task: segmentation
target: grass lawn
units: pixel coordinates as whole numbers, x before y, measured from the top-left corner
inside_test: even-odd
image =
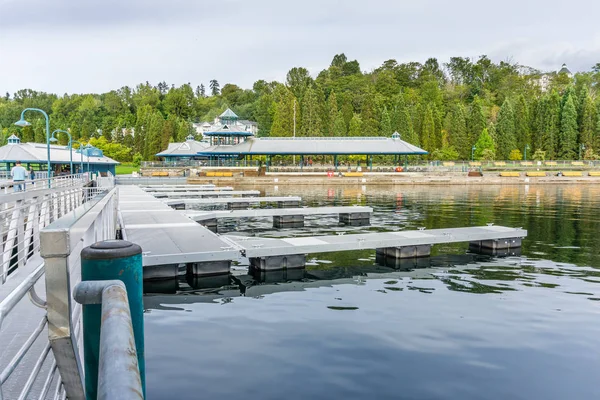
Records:
[[[134,167],[132,163],[123,163],[121,164],[116,166],[116,173],[117,175],[126,174],[130,174],[134,171],[139,171],[139,167]]]

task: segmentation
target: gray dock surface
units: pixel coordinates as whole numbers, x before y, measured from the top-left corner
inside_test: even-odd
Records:
[[[278,239],[228,235],[224,236],[248,258],[273,256],[358,250],[425,245],[430,244],[453,243],[527,237],[527,231],[520,228],[512,228],[500,226],[481,226],[475,227],[390,232],[361,234],[335,235]]]
[[[230,198],[190,199],[185,198],[173,199],[169,199],[164,201],[166,205],[183,204],[204,204],[208,205],[234,203],[251,203],[256,204],[256,203],[279,202],[300,202],[302,198],[295,196],[289,196],[285,197],[250,197]]]
[[[213,197],[211,198],[220,197],[249,196],[259,196],[261,191],[255,190],[235,191],[231,190],[223,191],[216,191],[200,191],[178,192],[175,191],[171,192],[150,192],[153,196],[157,198],[180,197],[196,197],[200,198],[205,197]]]
[[[119,197],[138,200],[119,201],[119,210],[121,217],[122,229],[126,239],[141,246],[143,251],[143,262],[145,266],[207,261],[233,260],[239,258],[239,251],[231,247],[230,243],[223,241],[220,237],[204,227],[193,221],[180,212],[173,209],[140,188],[136,186],[120,186],[119,191]]]
[[[314,215],[338,214],[345,213],[373,213],[372,207],[356,206],[337,206],[327,207],[310,207],[288,208],[251,209],[241,210],[221,210],[201,212],[188,211],[184,213],[194,221],[203,221],[207,219],[238,218],[252,218],[278,216],[297,215],[301,215],[305,216]]]
[[[119,209],[126,239],[139,244],[144,251],[143,266],[238,260],[241,256],[251,258],[329,252],[439,244],[443,243],[472,242],[527,237],[527,231],[520,228],[512,228],[500,226],[488,226],[374,233],[276,239],[230,235],[217,235],[193,221],[182,212],[170,208],[166,203],[183,200],[171,200],[163,202],[136,186],[121,186],[119,196],[127,200],[119,201]],[[300,201],[300,197],[273,197],[263,198],[194,199],[194,202],[206,204],[225,203],[237,200],[244,202],[252,199],[256,202],[269,201]],[[297,208],[287,212],[301,212],[306,208]],[[271,211],[251,210],[266,213]]]
[[[213,191],[217,192],[222,191],[233,191],[233,187],[217,187],[213,185],[209,186],[197,185],[192,186],[189,185],[185,186],[166,186],[146,187],[142,187],[145,191],[150,192],[179,192],[183,193],[188,192],[209,191]]]

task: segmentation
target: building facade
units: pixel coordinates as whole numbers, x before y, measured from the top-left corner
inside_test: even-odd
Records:
[[[256,136],[258,132],[258,126],[256,122],[248,120],[241,120],[232,110],[228,108],[220,116],[215,118],[213,122],[207,122],[193,123],[193,126],[197,134],[204,136],[208,132],[214,132],[220,130],[225,125],[232,130],[247,132],[251,133],[252,136]]]

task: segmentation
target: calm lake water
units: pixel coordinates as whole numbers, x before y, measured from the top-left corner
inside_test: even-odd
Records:
[[[274,237],[323,235],[345,230],[346,234],[393,230],[474,226],[490,223],[528,229],[520,255],[498,258],[467,253],[468,244],[434,246],[431,259],[386,266],[378,264],[373,250],[309,255],[307,269],[265,274],[251,272],[243,262],[233,268],[233,275],[205,280],[182,276],[178,281],[147,285],[148,294],[145,298],[147,390],[150,399],[600,399],[600,199],[599,186],[444,187],[317,188],[267,189],[265,195],[301,195],[306,206],[367,204],[375,209],[371,227],[340,227],[336,216],[307,217],[305,228],[273,230],[271,218],[220,222],[220,232]]]

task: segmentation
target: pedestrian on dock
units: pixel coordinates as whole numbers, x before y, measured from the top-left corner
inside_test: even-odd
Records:
[[[13,187],[15,192],[21,191],[25,191],[25,181],[27,174],[27,170],[22,166],[20,161],[16,161],[15,165],[11,171],[11,176],[13,179]]]
[[[31,182],[32,180],[32,185],[34,185],[35,177],[35,172],[33,168],[34,167],[30,167],[29,171],[29,175]]]

